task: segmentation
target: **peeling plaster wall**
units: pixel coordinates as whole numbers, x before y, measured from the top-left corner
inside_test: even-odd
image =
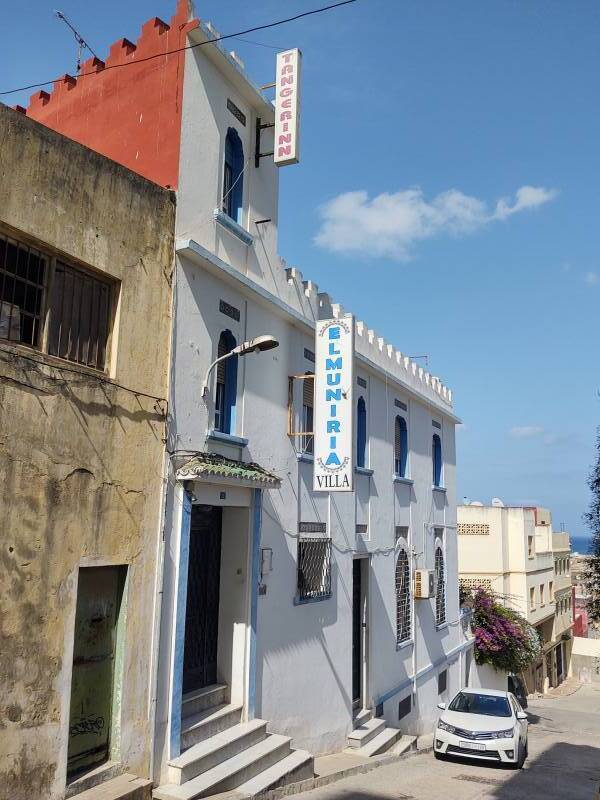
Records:
[[[65,791],[71,668],[78,571],[79,564],[121,563],[130,565],[122,688],[121,763],[139,776],[148,775],[150,747],[149,688],[157,548],[160,520],[166,403],[134,394],[114,383],[161,398],[166,398],[170,332],[171,270],[175,208],[172,194],[18,113],[0,105],[0,224],[6,233],[26,236],[47,252],[61,254],[109,274],[121,282],[110,380],[91,370],[46,356],[32,349],[0,341],[0,615],[0,786],[10,800],[63,798]]]

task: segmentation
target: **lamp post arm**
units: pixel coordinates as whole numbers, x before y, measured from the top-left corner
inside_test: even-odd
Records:
[[[234,349],[228,353],[214,360],[209,366],[206,373],[201,391],[201,395],[204,399],[208,392],[208,384],[211,372],[217,364],[223,361],[232,356],[237,354]]]

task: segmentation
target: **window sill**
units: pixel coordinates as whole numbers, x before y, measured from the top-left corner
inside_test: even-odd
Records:
[[[448,628],[449,628],[449,624],[447,621],[435,626],[436,627],[436,631],[442,631]]]
[[[215,221],[239,239],[243,243],[247,246],[252,246],[254,239],[254,237],[238,223],[218,208],[215,208],[213,214]]]
[[[432,491],[436,491],[441,493],[446,494],[447,490],[446,488],[442,486],[432,485]]]
[[[414,645],[414,639],[411,638],[404,641],[396,645],[396,651],[398,652]]]
[[[414,480],[397,474],[393,474],[393,482],[396,483],[412,486],[414,485]]]
[[[355,465],[355,473],[368,476],[372,476],[374,474],[374,470],[369,468],[363,467],[357,465],[356,467]]]
[[[224,433],[213,429],[208,432],[208,440],[215,441],[224,444],[228,444],[232,446],[245,448],[248,444],[248,439],[230,434]]]
[[[329,594],[320,597],[312,598],[308,598],[302,599],[295,595],[293,601],[294,606],[298,606],[322,602],[331,599],[332,593]]]
[[[314,463],[314,455],[309,453],[297,453],[297,460],[300,462],[310,463]]]

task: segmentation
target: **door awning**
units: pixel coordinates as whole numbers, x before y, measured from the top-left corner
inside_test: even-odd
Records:
[[[180,458],[176,470],[176,476],[178,480],[186,481],[223,482],[242,486],[262,488],[280,488],[281,482],[278,477],[255,463],[247,463],[228,458],[214,453],[199,453],[192,456]]]

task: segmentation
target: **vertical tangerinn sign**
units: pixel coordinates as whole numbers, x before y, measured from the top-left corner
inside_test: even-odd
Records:
[[[279,166],[298,163],[299,159],[300,92],[301,51],[296,48],[278,54],[276,64],[276,77],[274,155],[274,163]]]

